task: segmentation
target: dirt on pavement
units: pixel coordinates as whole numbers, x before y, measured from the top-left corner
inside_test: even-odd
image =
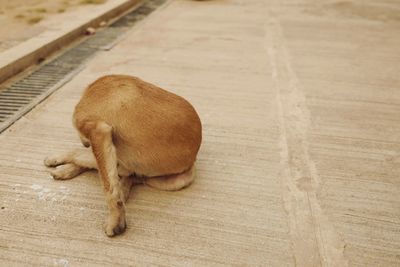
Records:
[[[104,3],[108,0],[54,0],[50,1],[42,0],[15,0],[11,1],[5,0],[0,0],[0,52],[8,49],[42,32],[46,30],[47,26],[47,22],[49,18],[68,12],[73,12],[79,9],[87,9],[89,10],[95,5]]]

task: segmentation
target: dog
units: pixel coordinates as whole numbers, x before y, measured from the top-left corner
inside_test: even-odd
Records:
[[[75,108],[73,116],[73,125],[77,130],[82,143],[87,148],[80,148],[64,154],[46,158],[43,162],[47,167],[51,167],[50,173],[54,179],[61,180],[70,179],[90,169],[97,169],[101,178],[109,213],[106,220],[105,231],[106,235],[111,237],[122,233],[126,230],[125,203],[129,196],[130,190],[136,179],[140,180],[145,184],[158,189],[172,191],[181,189],[191,184],[195,175],[195,163],[202,139],[202,126],[199,116],[191,104],[183,98],[133,76],[121,75],[108,75],[98,79],[87,87]]]

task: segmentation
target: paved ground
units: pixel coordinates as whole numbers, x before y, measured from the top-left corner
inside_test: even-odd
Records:
[[[247,0],[221,0],[198,2],[175,0],[128,34],[127,38],[112,50],[98,55],[79,75],[0,136],[0,266],[124,266],[220,266],[225,265],[260,266],[400,266],[400,261],[400,116],[400,76],[399,51],[400,31],[396,1],[381,1],[377,4],[302,0],[269,1]],[[102,191],[96,173],[87,173],[73,180],[61,182],[50,179],[42,165],[44,156],[80,146],[71,124],[72,110],[85,86],[99,76],[108,73],[119,73],[136,75],[186,97],[197,109],[203,121],[204,141],[198,160],[198,178],[191,187],[176,193],[161,192],[142,186],[136,187],[127,206],[129,226],[125,235],[115,238],[106,238],[101,229],[106,210]]]

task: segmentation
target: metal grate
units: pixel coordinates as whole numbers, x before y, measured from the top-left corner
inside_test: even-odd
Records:
[[[44,64],[34,71],[27,75],[0,91],[0,132],[2,132],[22,116],[60,87],[74,77],[83,68],[83,63],[100,50],[107,50],[111,48],[122,34],[130,29],[137,22],[143,19],[161,5],[167,0],[146,0],[137,8],[117,20],[109,26],[99,31],[94,35],[86,39],[49,62]]]

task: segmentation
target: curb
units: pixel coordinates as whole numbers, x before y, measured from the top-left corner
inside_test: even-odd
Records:
[[[83,35],[88,27],[98,26],[100,22],[109,20],[121,15],[132,8],[142,0],[119,0],[112,3],[108,3],[104,4],[91,13],[91,17],[76,17],[76,13],[64,17],[65,22],[47,30],[37,36],[27,40],[12,48],[0,53],[0,84],[29,67],[42,61],[51,54],[64,47]]]

